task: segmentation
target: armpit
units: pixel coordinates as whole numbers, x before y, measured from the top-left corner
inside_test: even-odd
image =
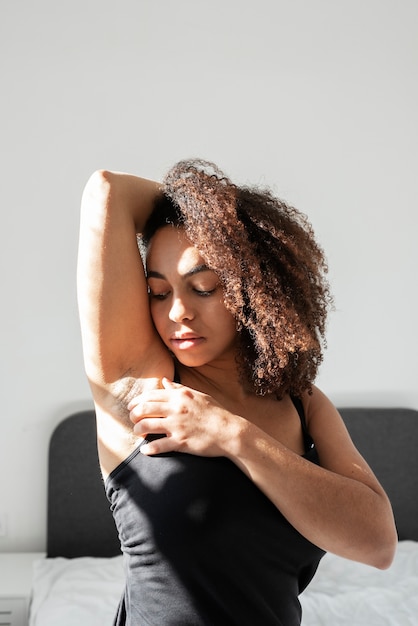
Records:
[[[162,388],[161,379],[156,377],[148,378],[137,378],[132,376],[126,375],[111,385],[110,395],[113,399],[112,413],[115,412],[123,419],[129,421],[129,412],[127,408],[128,405],[131,400],[145,391]]]

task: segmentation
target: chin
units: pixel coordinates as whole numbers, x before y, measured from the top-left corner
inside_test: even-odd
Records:
[[[193,354],[190,352],[183,351],[177,352],[170,351],[178,362],[186,367],[194,368],[202,366],[207,364],[211,359],[206,358],[201,355]]]
[[[186,367],[194,368],[202,366],[208,363],[206,362],[208,361],[201,359],[189,357],[188,359],[187,355],[179,354],[181,355],[174,354],[174,356],[178,362],[182,365]]]

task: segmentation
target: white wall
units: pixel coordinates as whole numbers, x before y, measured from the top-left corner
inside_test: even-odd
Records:
[[[7,535],[0,538],[0,551],[44,549],[46,525],[46,467],[48,438],[55,424],[72,410],[92,405],[83,372],[75,292],[75,273],[80,193],[90,172],[101,167],[131,171],[157,179],[179,158],[199,156],[216,161],[238,183],[264,183],[308,214],[328,255],[337,308],[329,326],[329,347],[318,384],[339,404],[394,405],[418,408],[417,369],[417,283],[418,45],[416,35],[418,5],[415,0],[175,0],[75,0],[64,2],[53,0],[1,0],[0,9],[1,110],[0,115],[2,255],[0,476],[1,480],[0,518],[7,516]]]

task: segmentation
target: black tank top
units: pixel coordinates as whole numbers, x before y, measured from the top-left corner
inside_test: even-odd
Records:
[[[234,463],[223,457],[210,458],[175,452],[147,457],[141,454],[139,447],[113,471],[106,481],[106,491],[119,533],[125,563],[126,585],[115,622],[116,626],[234,626],[298,626],[301,620],[301,611],[298,596],[310,581],[324,553],[294,529],[275,506]],[[315,446],[307,430],[302,403],[293,398],[301,420],[305,443],[305,457],[314,463],[318,462]]]

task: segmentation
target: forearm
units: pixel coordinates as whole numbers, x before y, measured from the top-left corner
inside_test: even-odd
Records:
[[[160,186],[157,182],[124,173],[99,170],[92,175],[87,183],[83,194],[82,205],[82,215],[90,213],[98,213],[103,216],[115,210],[119,214],[125,214],[133,218],[137,232],[141,232],[153,208],[156,197],[161,193]]]
[[[230,457],[267,496],[298,531],[313,543],[326,550],[347,558],[384,568],[390,564],[396,542],[396,532],[390,505],[383,490],[371,487],[365,482],[327,470],[310,462],[289,450],[250,423],[241,422],[234,452]]]
[[[149,432],[167,435],[141,448],[141,452],[151,455],[174,451],[206,456],[225,456],[237,465],[271,501],[300,533],[313,543],[327,551],[381,568],[388,567],[394,555],[397,539],[390,503],[378,481],[353,445],[337,412],[329,403],[322,403],[322,420],[312,418],[313,411],[311,406],[309,427],[313,428],[320,444],[317,448],[323,466],[316,465],[293,451],[253,422],[225,408],[212,397],[189,387],[163,380],[163,388],[134,398],[128,407],[135,434],[142,435]],[[318,406],[322,396],[316,391],[313,395]],[[327,434],[319,436],[323,425]],[[296,447],[297,439],[291,438]]]

